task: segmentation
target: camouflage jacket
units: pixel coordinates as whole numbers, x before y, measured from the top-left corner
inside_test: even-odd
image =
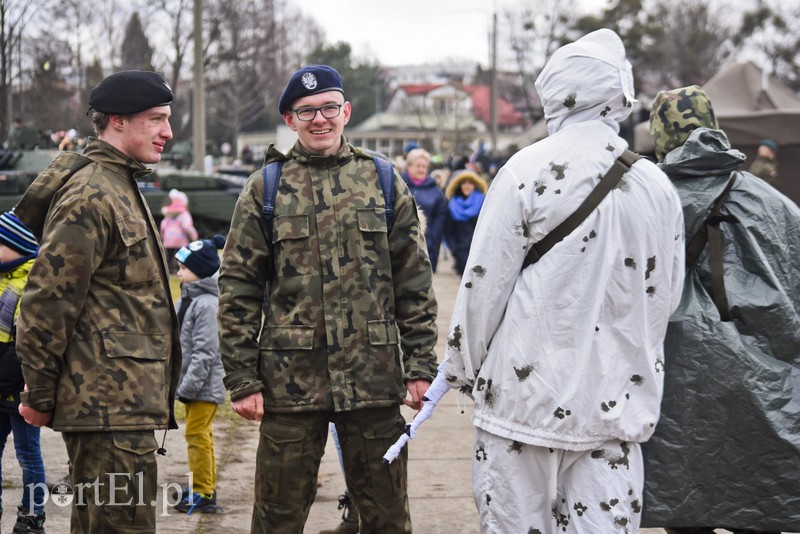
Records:
[[[780,183],[778,175],[776,162],[761,156],[756,156],[748,171],[762,179],[774,187],[780,189]]]
[[[263,178],[260,170],[250,176],[238,200],[223,255],[219,281],[220,291],[219,319],[222,356],[226,371],[225,383],[233,401],[264,390],[266,411],[280,412],[331,410],[341,411],[398,404],[406,393],[405,380],[414,379],[432,380],[436,373],[435,343],[437,306],[432,288],[431,270],[414,200],[399,175],[395,174],[393,231],[387,234],[385,204],[371,156],[343,142],[343,148],[331,157],[310,156],[297,143],[287,156],[270,147],[266,160],[284,159],[273,219],[273,246],[267,246],[268,233],[262,217]]]
[[[17,334],[17,350],[29,392],[23,395],[23,402],[38,411],[54,411],[53,429],[64,431],[136,430],[176,428],[172,406],[180,368],[178,326],[169,289],[165,257],[158,238],[158,229],[135,182],[135,175],[150,172],[107,143],[96,139],[88,145],[83,155],[62,152],[30,186],[16,208],[16,213],[38,238],[41,249],[29,275],[28,284],[21,300]],[[76,172],[72,171],[86,158],[92,161]]]

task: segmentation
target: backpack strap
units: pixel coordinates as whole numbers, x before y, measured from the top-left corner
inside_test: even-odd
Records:
[[[40,203],[37,199],[44,197],[52,197],[62,187],[80,170],[92,163],[92,159],[77,153],[68,151],[62,151],[56,157],[30,184],[14,208],[16,214],[19,218],[31,231],[39,242],[42,238],[44,230],[44,222],[50,209],[50,205]]]
[[[738,223],[738,219],[731,215],[721,215],[721,209],[728,197],[737,177],[735,171],[723,191],[715,202],[709,215],[692,238],[687,241],[685,262],[687,268],[693,266],[708,243],[708,260],[712,286],[712,297],[719,312],[722,321],[730,321],[730,311],[725,289],[724,278],[722,235],[720,228],[720,223]]]
[[[625,150],[615,161],[611,168],[602,178],[589,195],[581,204],[576,211],[572,214],[542,239],[531,247],[526,256],[522,266],[523,270],[536,262],[555,245],[561,241],[579,226],[619,182],[626,171],[637,161],[644,157],[629,150]]]
[[[262,170],[264,185],[264,202],[262,210],[262,217],[267,228],[270,247],[273,241],[273,220],[279,182],[283,161],[278,160],[268,163]],[[394,209],[394,169],[391,163],[384,159],[375,157],[373,161],[377,170],[379,182],[386,206],[387,233],[390,233],[393,227]]]
[[[374,157],[373,160],[377,170],[379,182],[383,195],[386,207],[385,210],[387,226],[387,233],[391,233],[393,227],[394,209],[394,169],[392,163],[379,157]]]
[[[271,249],[273,241],[273,217],[277,194],[279,180],[283,162],[279,160],[268,163],[262,170],[264,185],[264,204],[262,210],[262,217],[267,228],[268,245]]]

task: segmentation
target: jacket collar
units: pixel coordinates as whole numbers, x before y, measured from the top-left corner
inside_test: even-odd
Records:
[[[143,164],[132,159],[114,146],[100,139],[92,138],[82,154],[95,162],[115,170],[124,170],[126,174],[138,178],[153,172]]]
[[[310,167],[337,167],[345,164],[354,157],[354,150],[352,146],[348,144],[346,138],[342,135],[341,142],[341,147],[337,153],[329,156],[321,156],[312,154],[305,150],[298,141],[292,148],[288,155],[292,159],[303,166]]]

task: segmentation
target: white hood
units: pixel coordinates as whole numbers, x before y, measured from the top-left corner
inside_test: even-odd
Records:
[[[632,68],[627,60],[624,46],[618,35],[609,29],[602,29],[591,33],[574,42],[559,48],[552,56],[534,84],[541,100],[549,133],[554,134],[566,124],[591,120],[602,120],[608,122],[618,129],[618,123],[629,116],[635,103]]]

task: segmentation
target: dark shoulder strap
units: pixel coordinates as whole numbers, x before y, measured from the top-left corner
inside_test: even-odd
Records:
[[[262,216],[267,228],[269,243],[273,242],[273,219],[278,187],[283,161],[272,161],[262,168],[262,172],[264,183],[264,202],[262,210]],[[379,182],[386,206],[387,232],[391,232],[393,225],[394,198],[394,170],[391,163],[381,158],[373,158],[377,170]]]
[[[264,166],[262,171],[264,182],[264,204],[262,210],[262,216],[267,228],[268,246],[272,247],[273,237],[273,218],[279,180],[283,162],[281,161],[274,161]]]
[[[721,209],[729,194],[735,182],[736,177],[734,173],[722,192],[716,199],[708,216],[693,237],[686,242],[686,247],[685,264],[687,268],[694,264],[704,249],[708,241],[708,226],[717,226],[724,218],[720,216]]]
[[[686,267],[692,267],[708,244],[708,258],[712,289],[712,297],[719,312],[722,321],[730,321],[730,311],[725,288],[724,277],[722,234],[720,227],[720,223],[738,223],[737,219],[730,215],[725,216],[721,215],[721,210],[728,197],[737,177],[735,171],[723,191],[715,202],[709,215],[692,238],[686,242]]]
[[[532,246],[525,258],[522,268],[523,269],[535,263],[548,251],[578,227],[618,183],[626,171],[637,161],[643,157],[626,149],[614,163],[611,168],[573,214],[572,214],[541,240]]]
[[[377,170],[379,182],[383,195],[386,207],[386,211],[387,233],[391,233],[393,227],[394,209],[394,169],[392,164],[388,161],[374,156],[373,160]]]
[[[38,241],[42,239],[45,221],[51,205],[42,203],[37,200],[44,197],[51,197],[62,187],[80,170],[92,163],[92,159],[74,152],[62,151],[56,157],[33,181],[28,187],[14,209],[17,216],[31,231]]]

